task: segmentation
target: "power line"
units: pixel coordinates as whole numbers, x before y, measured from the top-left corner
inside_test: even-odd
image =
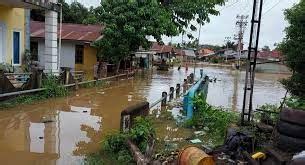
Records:
[[[278,4],[282,1],[280,0],[270,8],[265,12],[261,15],[264,15],[269,12],[278,5],[280,5]]]

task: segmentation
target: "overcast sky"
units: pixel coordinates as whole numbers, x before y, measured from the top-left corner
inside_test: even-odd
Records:
[[[211,21],[202,27],[200,39],[200,44],[216,44],[223,45],[225,37],[230,37],[233,39],[234,34],[238,31],[235,25],[236,19],[237,14],[249,15],[247,29],[245,33],[244,42],[247,45],[249,41],[250,25],[250,18],[252,10],[253,0],[228,0],[225,6],[217,7],[220,11],[220,15],[210,17]],[[281,41],[284,36],[284,32],[283,31],[287,25],[287,23],[284,19],[283,10],[291,7],[300,0],[265,0],[263,7],[263,11],[262,20],[260,40],[259,44],[261,47],[265,45],[272,47],[274,43]],[[79,2],[87,6],[95,6],[99,5],[100,0],[76,0]],[[182,39],[181,35],[173,38],[165,37],[163,39],[165,43],[172,41],[174,43],[181,43]],[[198,38],[198,32],[192,32],[195,38]],[[75,0],[67,0],[68,3]],[[185,34],[184,40],[188,40]]]

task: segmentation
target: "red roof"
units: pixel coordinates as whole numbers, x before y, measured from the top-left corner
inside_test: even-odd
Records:
[[[65,40],[72,40],[79,41],[92,42],[96,40],[101,36],[101,32],[103,28],[103,26],[99,25],[87,25],[77,24],[63,23],[62,26],[62,39]],[[31,21],[30,25],[31,37],[40,38],[44,38],[45,36],[45,22]],[[59,36],[59,30],[58,31],[58,38]],[[59,25],[58,28],[59,29]]]
[[[167,45],[160,45],[159,43],[155,42],[153,42],[153,43],[150,50],[155,51],[158,53],[169,53],[173,51],[175,49],[171,46]]]
[[[282,53],[279,51],[274,50],[272,51],[264,51],[258,52],[258,53],[257,57],[262,59],[266,59],[271,58],[278,59],[282,58]]]
[[[201,57],[202,57],[210,55],[215,53],[213,50],[205,48],[201,49],[200,49],[198,53],[200,58]]]

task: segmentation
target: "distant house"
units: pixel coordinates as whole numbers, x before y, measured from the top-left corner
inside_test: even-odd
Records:
[[[163,60],[167,61],[167,60],[171,59],[174,55],[175,54],[174,49],[172,46],[166,45],[160,45],[160,44],[156,42],[155,41],[152,45],[150,50],[153,51],[157,52],[156,53],[154,56],[154,61],[157,62],[161,62]]]
[[[181,62],[182,62],[186,60],[185,51],[181,49],[175,48],[174,51],[174,55],[176,59],[177,59]]]
[[[71,68],[76,71],[84,71],[89,79],[93,78],[94,66],[97,62],[97,52],[96,48],[92,47],[92,43],[101,37],[101,31],[103,27],[99,25],[86,25],[76,24],[62,23],[62,40],[60,56],[60,67],[67,67]],[[40,65],[44,66],[44,63],[49,60],[46,59],[44,53],[45,45],[44,41],[45,33],[45,26],[44,22],[40,22],[32,21],[30,26],[31,32],[31,50],[32,54],[36,60],[40,62]]]
[[[133,65],[135,65],[131,67],[134,67],[144,69],[149,69],[153,67],[153,57],[156,53],[155,51],[145,50],[143,48],[139,48],[139,50],[133,54],[132,53],[132,57]]]
[[[272,50],[274,51],[262,51],[258,52],[257,57],[258,59],[272,61],[281,61],[283,58],[283,56],[281,52],[276,50]]]
[[[192,49],[186,49],[182,50],[185,52],[185,58],[187,62],[193,62],[196,58],[195,51]]]
[[[214,51],[210,49],[206,48],[201,48],[203,49],[199,49],[198,52],[198,59],[203,60],[207,60],[212,57],[216,55]]]

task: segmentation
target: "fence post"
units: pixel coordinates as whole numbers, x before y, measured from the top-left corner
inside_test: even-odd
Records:
[[[187,76],[187,83],[191,84],[190,76]]]
[[[167,92],[162,92],[162,99],[161,106],[166,106],[167,100]]]
[[[194,82],[194,74],[192,72],[189,77],[190,77],[190,83],[193,84]]]
[[[79,79],[75,79],[75,90],[78,90],[79,89],[78,80]]]
[[[180,94],[180,87],[181,89],[180,84],[176,84],[176,98],[178,98]]]
[[[174,87],[170,87],[169,100],[170,101],[172,101],[174,97],[174,91],[175,91]]]
[[[186,79],[184,79],[183,88],[183,93],[186,93],[187,89],[188,80]]]

